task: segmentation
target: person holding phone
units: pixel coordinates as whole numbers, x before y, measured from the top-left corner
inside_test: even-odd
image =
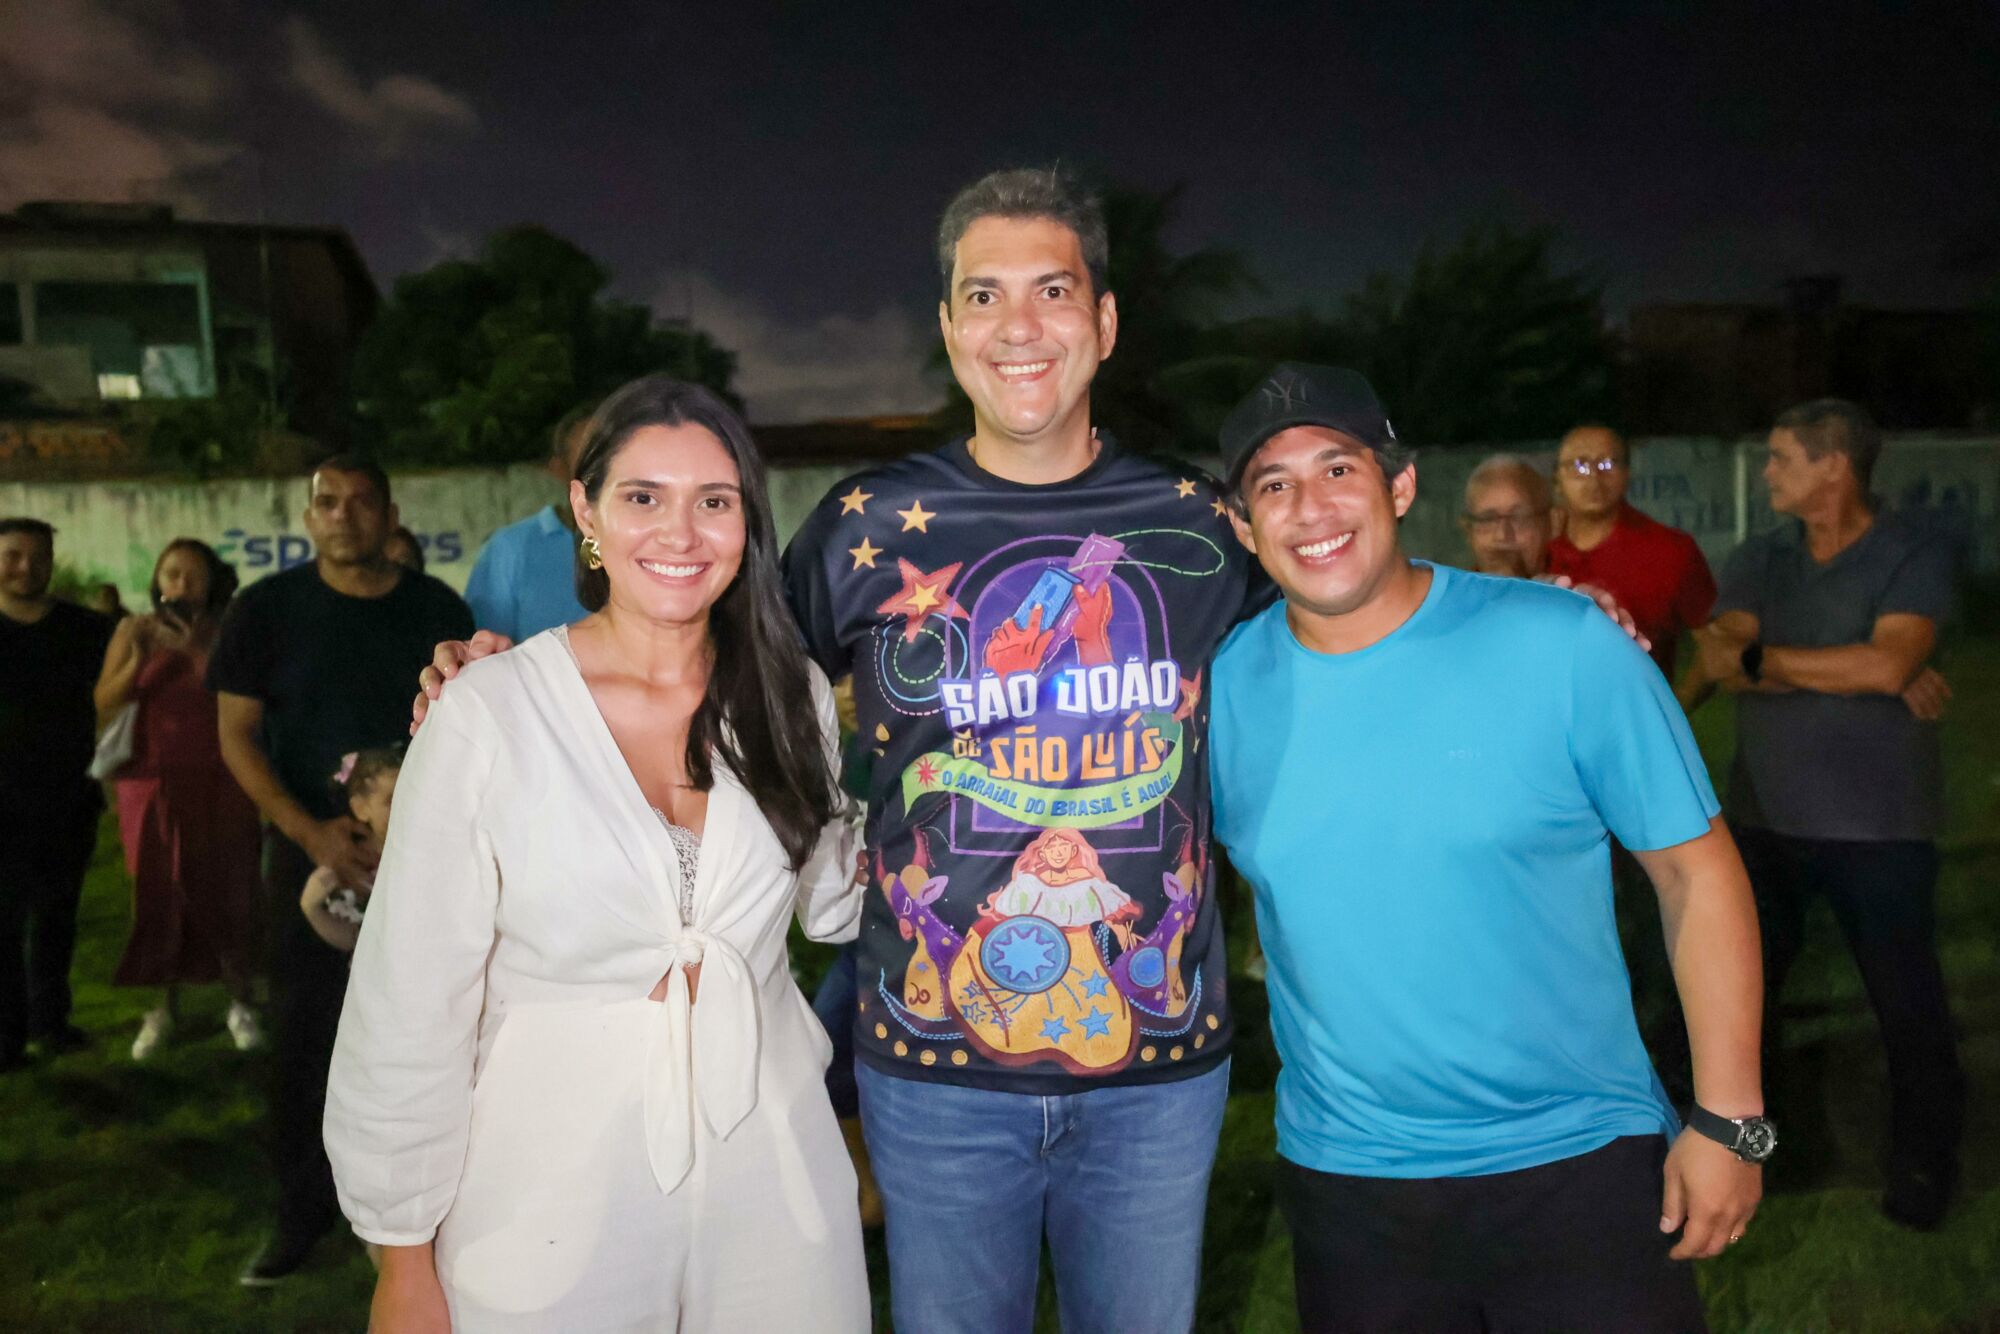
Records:
[[[258,813],[224,767],[218,738],[216,697],[202,682],[223,612],[237,588],[237,574],[207,543],[180,537],[163,549],[150,582],[151,613],[124,618],[114,633],[94,695],[100,719],[107,719],[129,703],[138,703],[133,757],[114,775],[120,830],[133,887],[132,931],[113,979],[116,986],[163,987],[160,1003],[147,1012],[131,1049],[134,1060],[148,1060],[171,1035],[178,1021],[179,987],[221,982],[232,997],[225,1024],[239,1051],[260,1046],[263,1036],[251,995],[259,838]]]

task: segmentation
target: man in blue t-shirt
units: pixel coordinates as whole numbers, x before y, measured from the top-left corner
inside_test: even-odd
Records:
[[[1637,645],[1580,595],[1546,585],[1470,574],[1406,558],[1396,525],[1415,498],[1416,472],[1366,381],[1354,372],[1286,364],[1249,395],[1222,428],[1235,529],[1286,597],[1234,631],[1215,660],[1211,763],[1216,833],[1255,888],[1281,1072],[1277,1101],[1282,1203],[1294,1236],[1298,1304],[1305,1329],[1701,1328],[1701,1308],[1687,1259],[1714,1254],[1743,1234],[1761,1193],[1761,1161],[1771,1150],[1758,1069],[1760,982],[1755,908],[1699,754],[1667,684]],[[1637,1030],[1611,902],[1610,839],[1636,853],[1658,891],[1693,1049],[1696,1103],[1688,1135],[1660,1089]]]
[[[554,429],[548,471],[562,488],[560,500],[493,532],[480,551],[466,585],[465,596],[478,627],[520,642],[551,627],[580,620],[587,614],[575,594],[577,538],[570,515],[568,489],[577,456],[586,437],[590,410],[580,407],[565,415]]]

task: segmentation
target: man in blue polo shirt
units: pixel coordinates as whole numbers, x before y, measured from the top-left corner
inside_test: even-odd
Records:
[[[587,614],[575,594],[575,546],[578,539],[571,526],[567,495],[576,455],[585,437],[590,410],[581,407],[566,415],[553,430],[549,472],[562,487],[562,504],[553,503],[493,533],[480,552],[465,588],[465,599],[473,612],[477,627],[520,641],[551,627],[580,620]]]
[[[1251,393],[1222,428],[1235,528],[1286,597],[1237,629],[1216,657],[1211,761],[1216,831],[1255,888],[1281,1072],[1277,1102],[1281,1201],[1294,1236],[1297,1295],[1305,1329],[1701,1329],[1703,1314],[1688,1263],[1742,1237],[1761,1193],[1761,1162],[1771,1149],[1758,1068],[1760,981],[1755,907],[1698,751],[1668,686],[1641,649],[1585,598],[1561,589],[1412,562],[1400,549],[1397,524],[1415,498],[1416,472],[1366,381],[1353,372],[1287,364]],[[1688,1134],[1659,1086],[1637,1031],[1611,903],[1611,836],[1636,853],[1657,887],[1692,1044],[1696,1101]]]

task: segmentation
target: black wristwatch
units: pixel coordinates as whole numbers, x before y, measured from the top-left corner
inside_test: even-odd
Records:
[[[1760,640],[1752,640],[1740,651],[1740,667],[1745,678],[1753,684],[1759,683],[1764,652],[1764,646]]]
[[[1769,1158],[1776,1147],[1777,1137],[1774,1124],[1764,1116],[1728,1119],[1694,1104],[1690,1109],[1687,1122],[1689,1128],[1721,1144],[1747,1163],[1761,1164]]]

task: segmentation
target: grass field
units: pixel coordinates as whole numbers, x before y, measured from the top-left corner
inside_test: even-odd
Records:
[[[128,889],[108,824],[87,885],[77,966],[78,1022],[97,1038],[93,1048],[0,1080],[0,1330],[103,1331],[361,1330],[372,1276],[358,1246],[343,1236],[325,1241],[310,1268],[277,1290],[247,1292],[234,1282],[267,1217],[269,1190],[261,1153],[261,1061],[235,1053],[222,1029],[223,996],[195,992],[178,1042],[145,1068],[128,1060],[129,1044],[150,997],[106,986],[126,931]],[[1770,1094],[1786,1140],[1773,1188],[1747,1241],[1700,1272],[1714,1328],[1727,1331],[2000,1330],[2000,638],[1963,644],[1946,665],[1958,691],[1947,735],[1952,813],[1941,896],[1943,951],[1972,1085],[1965,1192],[1944,1230],[1920,1237],[1889,1224],[1874,1210],[1886,1091],[1885,1066],[1857,977],[1823,913],[1787,996],[1793,1077]],[[1293,1331],[1288,1246],[1272,1200],[1272,1087],[1277,1062],[1263,1033],[1262,989],[1241,980],[1235,990],[1244,1035],[1210,1203],[1200,1319],[1203,1331]],[[1727,757],[1729,708],[1713,704],[1697,722],[1712,764]],[[884,1299],[879,1247],[871,1247],[879,1307]]]

